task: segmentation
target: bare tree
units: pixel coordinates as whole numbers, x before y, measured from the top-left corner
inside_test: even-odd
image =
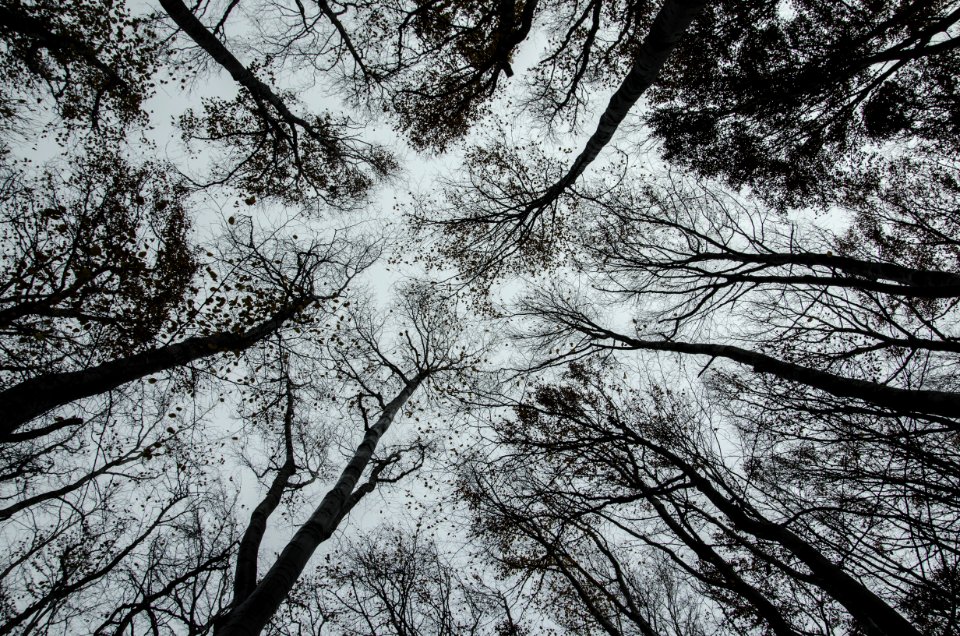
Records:
[[[5,473],[0,484],[6,504],[0,530],[7,546],[0,570],[4,600],[2,633],[54,633],[58,632],[115,633],[147,625],[205,633],[223,605],[226,568],[235,545],[230,500],[209,473],[212,459],[198,442],[202,427],[173,402],[167,389],[158,389],[160,394],[145,393],[139,406],[119,404],[102,418],[98,427],[91,423],[73,435],[42,446],[37,456],[48,470],[29,476],[12,472],[8,459],[19,460],[23,456],[4,452]],[[119,431],[112,418],[129,424]]]
[[[248,220],[237,228],[236,233],[224,243],[226,251],[220,264],[227,272],[222,278],[209,264],[205,272],[215,283],[210,293],[193,286],[195,295],[189,304],[183,301],[166,311],[177,310],[174,316],[160,318],[164,331],[137,348],[95,364],[82,360],[65,368],[48,363],[3,389],[0,397],[6,416],[3,425],[3,434],[8,442],[45,434],[74,421],[66,418],[21,434],[17,432],[20,427],[54,409],[80,399],[98,395],[149,375],[177,369],[224,352],[240,352],[279,330],[291,321],[306,323],[323,302],[337,298],[352,279],[375,259],[378,248],[354,244],[335,238],[330,244],[317,244],[300,247],[257,238]],[[331,276],[320,290],[316,285],[321,276]],[[197,334],[174,342],[168,341],[191,332]],[[69,271],[64,276],[69,280],[77,276]]]
[[[180,30],[233,77],[243,89],[235,100],[208,100],[202,118],[190,112],[180,120],[186,136],[217,143],[226,148],[230,165],[215,172],[209,185],[226,184],[238,188],[252,203],[259,197],[274,197],[290,204],[318,199],[329,205],[348,205],[362,198],[373,185],[396,169],[396,162],[386,150],[348,135],[346,121],[337,123],[331,115],[301,117],[293,113],[287,103],[292,98],[282,97],[235,57],[181,0],[161,0],[161,5]]]
[[[260,634],[293,588],[317,547],[331,536],[354,507],[380,483],[396,481],[420,466],[426,448],[416,440],[409,448],[398,448],[382,456],[377,454],[381,439],[418,391],[428,390],[445,376],[470,370],[484,350],[480,345],[461,338],[461,317],[450,312],[448,307],[425,288],[413,288],[400,298],[398,310],[402,316],[400,336],[392,343],[381,333],[388,323],[362,308],[347,310],[351,323],[334,336],[338,374],[355,387],[356,397],[347,405],[356,408],[361,418],[363,434],[335,483],[284,548],[269,569],[244,596],[235,596],[230,611],[219,626],[218,632],[224,634]],[[257,581],[256,573],[248,571],[244,580]],[[255,564],[247,562],[243,567],[250,568]]]
[[[667,0],[660,8],[636,54],[632,68],[611,98],[595,130],[571,165],[557,175],[542,176],[529,173],[543,171],[543,167],[530,162],[529,149],[515,150],[496,146],[475,151],[471,159],[471,181],[463,195],[458,195],[454,187],[448,208],[456,214],[450,218],[437,218],[428,214],[418,214],[418,220],[426,226],[437,226],[449,242],[447,252],[457,260],[463,261],[468,276],[481,277],[497,273],[505,267],[504,261],[527,249],[533,251],[535,261],[555,242],[557,234],[563,235],[557,218],[565,215],[559,201],[611,140],[617,129],[639,98],[654,82],[664,64],[690,23],[701,11],[705,3],[701,0]],[[471,203],[468,217],[457,214],[462,207],[455,200],[464,195]]]
[[[410,531],[386,525],[338,547],[334,563],[322,567],[309,585],[317,588],[315,606],[321,608],[332,625],[345,634],[381,633],[402,636],[417,634],[521,634],[522,630],[511,614],[511,604],[504,594],[487,586],[447,559],[420,528]],[[273,628],[276,634],[291,626],[281,622]]]
[[[806,496],[788,497],[785,488],[770,490],[727,463],[713,431],[717,423],[695,421],[709,415],[681,393],[655,387],[649,392],[631,390],[592,367],[574,366],[565,382],[537,386],[515,408],[515,416],[496,424],[497,440],[516,451],[496,454],[468,471],[464,486],[484,524],[481,531],[503,548],[505,562],[520,570],[558,573],[574,587],[592,618],[610,634],[624,631],[617,623],[630,616],[642,633],[655,633],[650,620],[640,622],[633,618],[626,569],[609,545],[611,536],[621,536],[627,545],[648,546],[660,551],[724,607],[729,617],[737,618],[744,609],[779,634],[803,633],[807,621],[827,622],[825,628],[844,622],[835,609],[841,606],[867,634],[921,633],[869,586],[889,586],[886,574],[856,542],[841,544],[831,541],[829,509],[821,509]],[[587,566],[582,547],[590,539],[606,560],[599,572]],[[824,597],[835,607],[818,619],[815,609]],[[904,566],[912,558],[908,550],[897,554]],[[855,510],[835,512],[857,516]]]

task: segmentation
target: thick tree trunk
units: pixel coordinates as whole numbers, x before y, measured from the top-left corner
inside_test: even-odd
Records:
[[[701,12],[707,0],[665,0],[640,48],[634,65],[610,100],[594,132],[586,143],[583,149],[564,176],[548,189],[546,193],[528,206],[530,211],[541,210],[556,200],[564,190],[576,181],[588,165],[594,161],[604,147],[609,143],[617,129],[642,94],[653,84],[669,56],[692,21]]]
[[[344,516],[358,500],[355,489],[370,461],[382,436],[389,427],[402,407],[426,378],[426,373],[420,373],[408,382],[396,397],[386,405],[376,423],[367,430],[360,444],[335,485],[325,496],[316,510],[285,547],[273,565],[251,594],[228,615],[218,631],[218,636],[254,636],[260,634],[295,584],[310,558],[321,543],[331,536]]]
[[[245,349],[277,330],[305,306],[305,302],[299,302],[286,308],[262,323],[240,333],[219,333],[208,336],[190,338],[184,341],[113,360],[85,370],[44,375],[26,380],[0,393],[0,412],[3,418],[0,424],[0,442],[11,441],[16,430],[24,424],[55,408],[80,399],[100,394],[148,375],[180,366],[225,351],[237,351]]]
[[[647,441],[641,441],[647,446],[668,460],[685,473],[696,488],[740,529],[760,539],[776,542],[804,563],[813,575],[813,582],[846,608],[869,636],[921,636],[920,632],[898,612],[844,570],[825,557],[819,550],[783,525],[771,522],[752,510],[748,511],[719,491],[692,466],[665,448]]]
[[[724,358],[751,366],[756,372],[773,374],[783,379],[807,385],[839,397],[854,398],[904,414],[925,414],[960,419],[960,394],[946,391],[902,389],[862,380],[848,378],[796,364],[782,361],[767,355],[732,346],[681,342],[677,341],[644,341],[605,330],[587,330],[593,336],[613,339],[632,349],[673,352]]]

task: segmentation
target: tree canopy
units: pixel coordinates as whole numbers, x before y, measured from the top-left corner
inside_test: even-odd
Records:
[[[949,0],[718,0],[310,0],[0,1],[0,553],[0,634],[287,634],[719,636],[960,636],[960,154],[960,3]]]

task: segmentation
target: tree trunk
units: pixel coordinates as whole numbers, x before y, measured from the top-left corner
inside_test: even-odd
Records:
[[[333,488],[329,490],[316,510],[285,547],[271,568],[249,596],[231,611],[218,631],[218,636],[255,636],[260,634],[295,584],[317,547],[335,531],[340,521],[358,499],[354,497],[356,485],[370,461],[382,436],[389,427],[399,411],[426,378],[427,373],[420,373],[408,382],[396,397],[386,405],[376,423],[367,430],[361,442]]]
[[[223,351],[237,351],[246,349],[266,336],[277,331],[284,323],[305,307],[306,302],[300,301],[283,309],[271,318],[241,333],[218,333],[207,336],[190,338],[182,342],[153,349],[107,362],[85,370],[48,374],[26,380],[0,393],[0,413],[4,413],[0,428],[0,442],[8,442],[19,427],[53,409],[77,400],[106,392],[150,374],[181,366]]]
[[[861,583],[823,555],[819,550],[783,525],[771,522],[754,511],[748,511],[720,492],[692,466],[671,452],[660,446],[644,440],[640,442],[668,460],[685,473],[696,488],[740,529],[761,539],[775,542],[787,550],[804,563],[813,575],[813,583],[822,589],[848,610],[869,636],[921,636],[920,632],[900,614]]]
[[[840,397],[854,398],[904,414],[923,414],[954,418],[960,417],[960,395],[947,391],[902,389],[872,382],[844,377],[792,363],[779,360],[770,356],[733,346],[667,341],[644,341],[601,329],[596,331],[586,330],[590,335],[613,339],[632,349],[674,352],[725,358],[750,366],[759,373],[769,373],[786,380],[801,383]]]
[[[846,273],[857,278],[841,279],[813,277],[795,276],[771,277],[774,283],[780,278],[787,282],[794,282],[849,287],[908,297],[945,298],[960,296],[960,275],[945,271],[916,269],[890,263],[868,261],[850,257],[816,253],[759,254],[715,253],[698,255],[689,259],[689,263],[716,261],[726,261],[774,266],[795,265],[810,267],[823,267]],[[764,282],[761,276],[743,275],[743,280]],[[716,275],[738,281],[738,274],[725,275],[721,273]],[[891,281],[897,284],[885,283],[879,281]]]
[[[707,0],[665,0],[640,48],[633,67],[611,98],[599,121],[597,128],[565,175],[548,189],[546,193],[528,206],[528,211],[541,210],[556,200],[564,190],[576,181],[588,165],[594,161],[604,147],[609,143],[617,129],[638,99],[654,82],[669,56],[692,21],[701,12]]]
[[[299,126],[313,136],[318,136],[311,125],[291,112],[281,98],[266,84],[259,79],[245,66],[210,32],[181,0],[160,0],[160,4],[181,30],[228,72],[235,81],[247,89],[259,101],[269,102],[290,126]]]
[[[259,550],[270,517],[279,504],[290,479],[296,470],[293,452],[292,437],[292,422],[294,414],[294,400],[292,390],[288,381],[286,392],[286,408],[284,416],[284,438],[285,458],[284,463],[275,476],[266,494],[251,514],[250,520],[239,545],[234,580],[234,596],[230,607],[238,606],[252,593],[256,586]]]

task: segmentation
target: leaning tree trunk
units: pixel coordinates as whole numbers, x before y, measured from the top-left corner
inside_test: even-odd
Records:
[[[0,422],[0,442],[14,441],[22,436],[14,435],[19,427],[53,409],[77,400],[107,392],[127,383],[151,374],[178,367],[221,352],[244,350],[280,328],[283,324],[305,307],[306,302],[301,301],[288,306],[269,319],[245,331],[238,333],[224,332],[198,337],[109,361],[94,367],[78,371],[48,374],[29,379],[0,392],[0,412],[3,418]]]
[[[317,509],[288,543],[264,577],[249,595],[235,606],[217,630],[218,636],[254,636],[259,635],[292,589],[317,547],[332,535],[341,521],[365,491],[355,490],[364,471],[368,466],[380,440],[402,407],[426,378],[427,373],[422,372],[409,381],[395,398],[387,403],[375,424],[369,428],[333,488],[327,492]]]
[[[701,12],[707,0],[666,0],[655,18],[650,30],[640,48],[633,67],[611,98],[595,130],[576,159],[563,177],[551,186],[544,194],[529,205],[527,209],[535,215],[555,201],[565,189],[572,185],[612,138],[617,129],[642,94],[653,84],[669,56],[692,21]]]
[[[637,339],[603,329],[584,327],[583,332],[600,339],[610,338],[620,343],[625,349],[661,351],[726,358],[751,367],[758,373],[767,373],[789,381],[800,383],[823,391],[838,397],[853,398],[904,414],[939,416],[938,420],[948,424],[955,429],[959,428],[957,423],[939,418],[960,419],[960,394],[948,391],[903,389],[874,382],[845,377],[794,363],[788,362],[760,353],[734,346],[694,343],[668,340],[664,341],[650,341]]]
[[[665,458],[686,474],[695,487],[718,509],[731,520],[736,528],[760,539],[776,543],[798,558],[811,572],[810,581],[828,594],[846,609],[857,621],[868,636],[921,636],[920,632],[896,610],[864,585],[827,557],[814,546],[788,528],[785,524],[772,522],[753,510],[746,509],[721,492],[691,465],[663,447],[646,441],[640,442]]]
[[[292,113],[284,102],[276,93],[245,66],[224,46],[216,36],[205,27],[187,5],[180,0],[160,0],[160,4],[181,30],[227,71],[235,81],[247,89],[259,101],[270,103],[290,126],[299,126],[313,136],[319,138],[317,131],[306,121]]]

